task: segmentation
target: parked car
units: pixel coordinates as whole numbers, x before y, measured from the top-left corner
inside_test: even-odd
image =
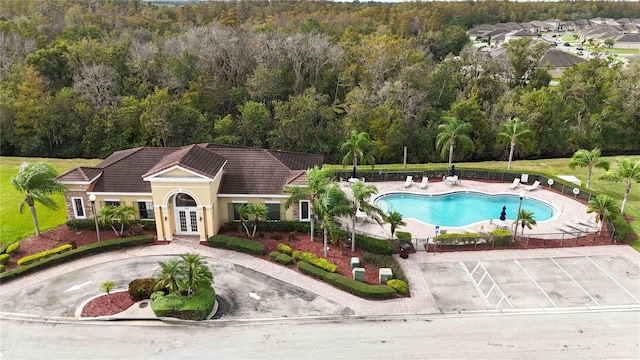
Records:
[[[566,43],[565,41],[564,46],[568,46],[567,47],[571,45],[567,42]]]
[[[578,51],[577,54],[579,55],[583,55],[585,54],[581,51]]]
[[[576,47],[576,50],[580,50],[580,51],[585,49],[582,47]]]

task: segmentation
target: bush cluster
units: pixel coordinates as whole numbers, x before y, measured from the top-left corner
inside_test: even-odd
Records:
[[[270,259],[275,262],[277,262],[284,265],[289,265],[293,263],[293,261],[292,257],[286,254],[278,252],[279,251],[272,251],[269,255]]]
[[[365,251],[377,254],[384,255],[392,255],[394,250],[393,245],[389,241],[376,239],[356,234],[356,245],[360,247]]]
[[[266,249],[263,244],[250,240],[235,237],[226,235],[216,235],[207,239],[207,244],[212,247],[229,249],[241,252],[258,255],[263,255],[266,253]]]
[[[75,259],[88,255],[110,251],[123,248],[145,245],[153,243],[154,237],[151,235],[142,235],[140,236],[114,239],[86,245],[76,249],[71,250],[58,254],[53,255],[43,260],[26,265],[19,266],[18,268],[4,273],[0,276],[0,281],[7,281],[27,273]]]
[[[387,281],[387,285],[390,287],[394,289],[399,293],[403,295],[407,295],[409,292],[408,284],[405,281],[397,279],[391,279]]]
[[[7,247],[5,252],[6,254],[10,254],[16,251],[20,248],[20,244],[19,242],[16,242],[12,243]]]
[[[313,253],[305,252],[294,251],[294,259],[302,261],[307,262],[328,272],[335,273],[337,269],[337,265],[333,263],[325,258],[319,257]]]
[[[513,236],[511,231],[502,229],[497,229],[493,230],[489,233],[490,237],[490,241],[492,245],[492,247],[501,246],[507,246],[511,242],[512,236]]]
[[[151,307],[155,315],[159,317],[172,317],[185,320],[191,320],[196,321],[205,320],[213,310],[215,304],[216,294],[214,288],[209,286],[198,287],[198,291],[186,296],[182,296],[175,293],[166,294],[162,291],[156,291],[151,296]]]
[[[4,264],[0,264],[0,273],[4,272],[5,269],[5,265]]]
[[[399,231],[397,231],[395,232],[397,239],[406,241],[410,241],[412,238],[412,234],[409,232]]]
[[[5,253],[6,254],[0,254],[0,264],[6,264],[10,259],[10,255]]]
[[[40,252],[26,256],[22,258],[18,259],[17,264],[20,265],[26,265],[33,262],[40,260],[53,255],[59,254],[72,249],[72,244],[65,244],[56,248]]]
[[[271,222],[260,222],[257,227],[257,231],[267,232],[278,231],[292,231],[305,233],[310,231],[310,223],[306,222],[290,221],[275,221]],[[238,229],[239,222],[230,222],[221,227],[221,232]]]
[[[278,243],[277,245],[277,249],[281,252],[290,255],[292,252],[292,248],[286,244]]]
[[[69,228],[75,231],[84,230],[95,230],[95,221],[91,219],[75,219],[73,220],[68,220],[66,224]],[[138,225],[142,225],[143,229],[149,231],[156,230],[156,226],[155,221],[149,220],[131,220],[127,228],[128,230],[131,226]],[[99,229],[109,229],[108,226],[99,225]]]
[[[388,286],[382,285],[374,285],[366,284],[338,274],[328,272],[304,261],[300,261],[297,265],[299,270],[303,273],[307,274],[327,282],[343,290],[360,297],[380,299],[388,299],[396,296],[396,290]]]
[[[136,301],[140,301],[146,299],[150,299],[152,293],[156,291],[155,288],[158,281],[154,278],[140,278],[134,280],[129,283],[128,287],[128,291],[130,296],[132,300]]]
[[[16,241],[8,243],[6,243],[1,245],[0,248],[0,254],[4,254],[6,253],[8,248],[14,244],[18,242]]]
[[[387,255],[381,255],[365,252],[363,255],[363,262],[370,263],[380,268],[390,268],[393,274],[393,278],[405,281],[407,281],[406,277],[401,266],[393,256]]]
[[[630,224],[626,222],[626,221],[623,217],[619,216],[620,217],[617,217],[613,220],[613,224],[615,228],[615,240],[618,242],[625,242],[630,232],[632,232],[632,229]]]

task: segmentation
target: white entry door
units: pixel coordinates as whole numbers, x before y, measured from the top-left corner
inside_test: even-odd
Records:
[[[198,223],[197,212],[195,208],[176,208],[177,216],[177,222],[176,226],[178,235],[191,235],[198,234]]]

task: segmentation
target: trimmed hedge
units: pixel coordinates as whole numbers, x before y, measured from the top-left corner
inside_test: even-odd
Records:
[[[241,252],[258,255],[263,255],[266,253],[266,249],[264,245],[258,242],[226,235],[216,235],[207,239],[207,244],[212,247],[229,249]]]
[[[17,243],[17,241],[13,241],[13,242],[2,244],[0,247],[0,254],[5,254],[7,250],[9,247],[10,246],[16,243]]]
[[[269,255],[270,259],[275,262],[277,262],[284,265],[289,265],[293,263],[293,261],[292,257],[286,254],[275,251],[272,251]]]
[[[156,316],[161,317],[172,317],[187,320],[191,320],[196,321],[205,320],[212,311],[214,307],[216,296],[215,290],[210,286],[200,288],[192,294],[185,296],[173,293],[167,294],[161,291],[154,292],[151,296],[151,308]]]
[[[382,255],[392,255],[394,251],[394,247],[389,241],[376,239],[356,234],[356,245],[362,248],[364,251]]]
[[[56,248],[40,252],[26,256],[22,258],[18,259],[17,264],[20,265],[26,265],[31,263],[35,261],[41,260],[47,257],[58,254],[68,251],[72,249],[72,244],[65,244]]]
[[[0,273],[4,272],[5,269],[5,265],[4,264],[0,264]]]
[[[290,221],[263,221],[258,224],[256,231],[294,231],[304,233],[310,232],[310,223],[306,222]],[[237,229],[242,224],[239,222],[228,222],[221,228],[221,232],[231,230]],[[316,227],[316,233],[318,230]]]
[[[0,274],[0,281],[7,281],[31,272],[62,263],[89,255],[125,248],[151,244],[154,240],[154,236],[150,235],[142,235],[126,238],[119,238],[90,244],[59,254],[53,255],[41,261],[27,265],[23,265],[13,270]]]
[[[506,246],[510,244],[513,235],[511,231],[502,229],[495,229],[490,232],[490,239],[489,241],[491,242],[492,246]]]
[[[14,242],[7,247],[5,252],[6,254],[10,254],[14,252],[20,248],[20,243],[18,242]]]
[[[74,220],[68,220],[66,224],[69,228],[75,231],[84,230],[95,230],[95,220],[91,219],[76,219]],[[128,229],[128,226],[139,224],[143,225],[144,230],[156,230],[156,226],[155,221],[151,220],[131,220],[125,228]],[[110,229],[110,227],[99,224],[99,229]]]
[[[405,242],[407,241],[411,241],[412,237],[412,234],[409,232],[400,231],[396,231],[395,234],[397,238],[397,239],[402,240]]]
[[[406,282],[407,280],[402,268],[398,262],[395,257],[387,255],[381,255],[365,252],[363,255],[363,262],[372,264],[380,268],[390,268],[393,274],[393,278],[405,281]]]
[[[129,283],[128,288],[128,292],[132,300],[136,301],[140,301],[146,299],[150,299],[152,293],[156,291],[155,286],[156,288],[157,280],[154,278],[140,278],[134,280]]]
[[[632,231],[631,225],[624,220],[620,215],[613,220],[613,224],[615,228],[615,240],[618,242],[625,242],[628,236]]]
[[[277,249],[281,252],[290,255],[292,252],[292,248],[286,244],[278,243],[277,245]]]
[[[337,265],[328,260],[329,259],[319,257],[313,253],[305,252],[298,252],[295,258],[296,260],[305,261],[328,272],[335,273],[337,269]]]
[[[396,290],[399,293],[403,295],[407,295],[409,292],[408,284],[405,281],[397,279],[391,279],[387,281],[387,285],[392,288]]]
[[[10,259],[10,255],[5,253],[6,254],[0,254],[0,264],[6,264]]]
[[[327,282],[343,290],[360,297],[379,299],[385,299],[394,298],[396,295],[396,290],[388,286],[382,285],[374,285],[366,284],[338,274],[328,272],[304,261],[300,261],[297,265],[298,269],[303,273],[317,278]]]

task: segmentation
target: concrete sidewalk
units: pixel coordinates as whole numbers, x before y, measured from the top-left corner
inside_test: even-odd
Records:
[[[97,265],[121,260],[152,256],[179,255],[189,252],[196,252],[205,257],[221,260],[244,267],[278,280],[284,283],[293,285],[353,310],[352,314],[358,316],[400,314],[432,314],[441,312],[420,270],[421,264],[475,260],[563,257],[600,255],[620,255],[626,257],[634,264],[640,264],[640,254],[628,246],[594,246],[588,247],[521,250],[502,250],[467,252],[432,253],[420,252],[410,255],[408,259],[398,259],[407,277],[412,297],[377,301],[363,299],[342,291],[330,285],[299,273],[289,268],[242,253],[208,247],[194,242],[176,239],[170,245],[154,245],[93,256],[56,266],[16,280],[0,285],[0,296],[10,296],[21,289],[40,284],[54,283],[57,277],[71,274],[75,271],[83,270]]]

